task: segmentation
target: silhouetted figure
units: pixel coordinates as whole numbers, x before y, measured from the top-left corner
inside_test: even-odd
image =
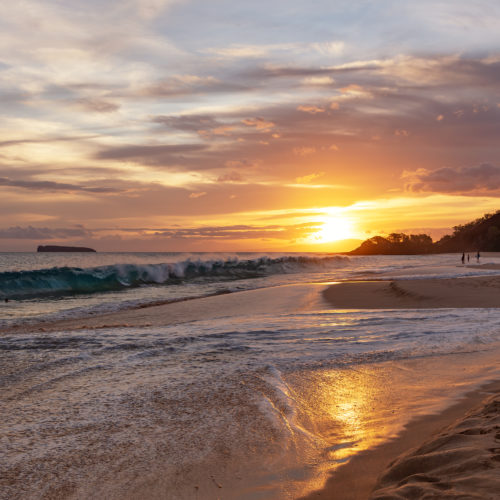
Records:
[[[480,252],[478,251],[476,255],[477,263],[481,262],[480,261]]]
[[[470,260],[470,254],[468,254],[467,257],[467,262],[471,261]]]
[[[463,265],[465,261],[465,253],[463,253],[461,259]]]
[[[10,299],[6,298],[4,299],[5,303],[9,302],[9,300]]]

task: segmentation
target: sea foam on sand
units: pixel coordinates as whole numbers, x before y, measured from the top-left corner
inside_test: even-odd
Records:
[[[436,413],[468,391],[498,377],[498,333],[500,325],[498,310],[340,311],[338,305],[322,301],[323,284],[268,288],[122,312],[118,314],[21,327],[2,332],[3,417],[0,423],[6,443],[3,450],[0,498],[116,498],[291,499],[323,486],[328,467],[336,467],[395,436],[412,417]],[[378,475],[393,458],[431,436],[417,432],[415,441],[376,461],[369,471],[370,487],[365,496],[343,496],[337,491],[322,498],[367,498]],[[342,491],[349,493],[359,481],[359,474]],[[397,474],[394,489],[405,479]],[[287,442],[290,452],[281,456]],[[317,441],[323,454],[313,447]],[[353,468],[350,463],[337,470]]]

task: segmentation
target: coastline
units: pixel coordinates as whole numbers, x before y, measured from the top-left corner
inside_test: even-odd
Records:
[[[491,276],[455,278],[428,278],[408,280],[400,279],[395,279],[383,281],[359,281],[339,282],[330,286],[323,292],[323,296],[331,307],[346,309],[416,309],[461,308],[500,308],[500,276]]]
[[[334,471],[323,489],[302,498],[306,500],[335,498],[340,500],[410,498],[419,498],[425,494],[438,495],[444,491],[449,495],[461,495],[473,498],[493,498],[500,487],[498,476],[500,469],[500,456],[499,452],[500,435],[498,431],[500,420],[500,379],[467,393],[462,399],[439,413],[418,417],[411,420],[396,438],[356,456],[347,464]],[[499,308],[500,276],[467,278],[437,279],[344,282],[333,284],[323,291],[323,296],[330,306],[349,309],[464,308]],[[474,471],[464,479],[463,471],[471,467]],[[470,463],[464,464],[469,460],[476,462],[474,468]],[[499,267],[489,265],[484,268],[495,269]]]
[[[277,288],[259,289],[165,304],[90,317],[60,320],[56,322],[10,328],[7,333],[73,331],[87,329],[159,326],[171,325],[243,315],[263,314],[272,315],[316,309],[329,310],[333,307],[341,309],[378,309],[460,307],[480,307],[469,305],[484,302],[483,307],[499,307],[500,303],[494,300],[494,291],[500,287],[500,277],[490,276],[478,278],[400,280],[371,282],[344,282],[332,285],[322,283],[281,286]],[[335,498],[348,500],[367,498],[381,475],[393,460],[404,460],[405,455],[437,435],[446,426],[451,426],[478,405],[489,394],[500,395],[500,381],[479,387],[445,409],[431,415],[418,416],[412,419],[396,437],[391,437],[382,444],[356,454],[349,462],[336,468],[334,472],[326,472],[330,477],[322,489],[302,497],[308,500],[315,498]],[[383,495],[375,498],[389,498],[405,479],[399,476],[395,484],[385,479],[381,485],[385,490]],[[392,306],[384,307],[388,300]],[[396,290],[390,286],[396,282]],[[413,476],[421,474],[417,469]]]
[[[500,306],[500,276],[490,276],[455,278],[427,278],[411,280],[400,279],[371,281],[367,280],[281,285],[277,294],[275,287],[263,288],[155,304],[77,318],[28,323],[0,328],[0,334],[33,331],[48,332],[62,330],[96,329],[120,327],[138,327],[163,326],[249,313],[266,314],[295,311],[311,307],[312,303],[319,309],[381,309],[496,308]],[[486,265],[481,267],[495,270],[500,267],[494,265]]]
[[[490,438],[484,443],[467,443],[469,448],[465,454],[466,459],[472,454],[483,457],[478,463],[483,466],[482,475],[477,482],[488,479],[492,482],[485,488],[492,496],[480,496],[476,498],[493,498],[498,487],[499,481],[495,477],[500,471],[498,447],[495,452],[490,442],[498,444],[500,436],[493,423],[498,424],[500,419],[500,379],[481,386],[465,394],[461,399],[437,414],[426,415],[413,418],[395,438],[355,456],[346,464],[333,471],[322,489],[300,498],[300,500],[328,500],[334,498],[338,500],[387,499],[408,498],[402,490],[404,486],[413,481],[421,487],[428,485],[432,488],[441,482],[440,471],[432,471],[432,476],[423,476],[431,471],[423,457],[410,463],[412,458],[429,452],[424,446],[437,448],[445,441],[452,444],[449,448],[453,451],[455,442],[455,463],[459,474],[464,456],[459,448],[464,446],[458,438],[468,432]],[[464,491],[454,490],[450,484],[449,492],[473,497],[468,489]],[[453,459],[443,463],[453,470]],[[489,406],[490,413],[486,414],[484,409]],[[477,488],[477,484],[470,484],[472,488]],[[439,464],[440,457],[434,454]],[[497,400],[496,406],[490,403]]]
[[[325,288],[325,283],[305,283],[279,286],[279,293],[272,287],[247,290],[226,294],[220,294],[134,308],[72,319],[61,319],[53,321],[36,322],[0,328],[0,334],[9,334],[23,332],[51,332],[63,330],[100,329],[108,328],[166,326],[238,315],[261,314],[273,314],[282,312],[299,311],[305,308],[310,308],[313,304],[325,308],[319,290]]]

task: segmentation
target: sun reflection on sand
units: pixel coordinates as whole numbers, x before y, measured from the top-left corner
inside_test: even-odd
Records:
[[[359,453],[377,446],[387,439],[396,435],[404,423],[405,416],[394,410],[397,405],[392,382],[394,371],[390,364],[367,366],[360,370],[349,368],[320,370],[315,372],[302,373],[299,378],[292,375],[293,380],[288,380],[292,388],[291,395],[299,404],[297,415],[298,427],[309,429],[316,437],[316,443],[320,448],[321,460],[311,465],[310,474],[307,484],[303,484],[303,494],[322,487],[327,475]]]
[[[323,387],[323,401],[325,412],[331,420],[336,431],[338,443],[329,449],[328,455],[332,461],[342,463],[354,454],[377,445],[382,439],[388,424],[386,402],[389,397],[390,390],[384,373],[377,373],[378,369],[366,368],[362,370],[343,370],[341,375],[337,372],[330,372],[325,374],[325,383]],[[396,420],[392,418],[388,420]]]
[[[366,364],[360,367],[345,366],[336,368],[326,367],[315,370],[290,373],[285,377],[290,396],[296,404],[295,413],[291,427],[292,431],[307,430],[307,436],[301,432],[296,432],[292,439],[303,456],[308,456],[310,461],[306,463],[307,477],[289,477],[297,497],[322,489],[329,476],[360,453],[370,450],[396,437],[404,428],[412,417],[429,414],[441,411],[453,397],[462,392],[464,383],[469,386],[485,364],[470,361],[469,357],[458,354],[448,358],[446,364],[439,358],[408,359]],[[316,450],[309,449],[312,444]]]

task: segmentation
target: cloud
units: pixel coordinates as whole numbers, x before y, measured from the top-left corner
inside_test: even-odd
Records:
[[[225,174],[221,175],[217,178],[217,182],[241,182],[244,180],[242,175],[240,173],[236,172],[230,172]]]
[[[325,109],[312,105],[301,105],[297,107],[297,110],[312,114],[322,113],[325,112]]]
[[[230,58],[261,58],[267,55],[269,52],[270,47],[262,45],[263,46],[255,45],[232,45],[234,46],[223,48],[217,48],[207,49],[206,52],[211,53],[215,55]]]
[[[193,192],[189,194],[189,198],[192,199],[196,199],[201,197],[206,196],[207,193],[205,192]]]
[[[253,127],[258,130],[261,131],[268,131],[273,128],[275,127],[275,123],[268,121],[263,118],[257,117],[259,118],[243,119],[241,122],[249,127]]]
[[[296,178],[295,180],[297,184],[308,184],[314,180],[324,175],[324,172],[317,172],[319,173],[314,173]]]
[[[308,156],[315,153],[317,148],[313,147],[303,146],[301,147],[296,147],[292,150],[294,155],[303,157]]]
[[[403,172],[403,178],[406,182],[405,187],[406,191],[415,192],[454,193],[461,194],[486,192],[491,195],[494,191],[500,191],[500,167],[485,163],[478,166],[466,167],[459,168],[446,167],[434,170],[421,169],[411,172]]]
[[[175,161],[181,159],[183,155],[204,150],[207,148],[202,144],[169,144],[165,145],[153,145],[149,146],[139,145],[135,145],[107,148],[97,153],[96,158],[110,160],[127,160],[147,164],[162,164]]]
[[[119,105],[113,102],[101,99],[89,98],[81,98],[74,101],[76,105],[87,111],[102,113],[108,113],[117,111],[120,107]]]
[[[201,129],[207,129],[219,127],[223,124],[210,115],[191,115],[169,116],[159,116],[156,116],[151,120],[155,123],[161,124],[169,128],[193,132],[197,132]]]
[[[325,42],[317,43],[310,44],[312,48],[317,51],[324,55],[339,55],[343,52],[345,47],[345,43],[341,41],[333,41],[329,42]]]
[[[404,137],[408,137],[410,135],[408,131],[404,129],[397,129],[394,131],[394,135]]]
[[[313,86],[330,86],[334,84],[334,79],[329,76],[310,76],[303,79],[302,82],[304,85]]]
[[[248,85],[242,81],[239,83],[233,83],[229,81],[222,81],[212,76],[184,75],[176,75],[163,80],[125,93],[130,98],[138,98],[143,97],[147,98],[172,97],[217,93],[241,92],[249,89]]]
[[[39,191],[56,191],[77,192],[100,193],[118,193],[123,192],[123,190],[109,187],[98,187],[86,186],[48,181],[36,181],[30,180],[26,181],[20,180],[15,180],[5,177],[0,177],[0,186],[6,186]]]
[[[227,47],[213,48],[205,49],[204,53],[213,54],[221,58],[238,59],[263,59],[283,53],[308,54],[315,52],[323,56],[338,56],[344,51],[345,45],[343,41],[331,41],[327,42],[303,43],[298,42],[292,43],[260,44],[234,44]]]
[[[0,147],[8,147],[17,145],[28,144],[40,144],[60,142],[70,142],[83,140],[87,140],[100,137],[97,133],[92,135],[79,135],[71,136],[49,137],[44,137],[31,139],[29,138],[17,139],[13,139],[0,141]]]
[[[25,227],[17,226],[1,229],[0,227],[0,239],[26,239],[41,240],[60,239],[80,237],[87,237],[92,236],[92,232],[82,226],[78,226],[73,228],[59,228],[37,227],[29,226]]]
[[[217,226],[198,227],[182,229],[174,228],[157,230],[153,232],[154,236],[159,237],[191,239],[221,239],[234,240],[257,239],[266,239],[293,240],[307,237],[317,231],[322,223],[314,222],[291,225],[268,225],[264,226],[248,225],[239,225]]]

